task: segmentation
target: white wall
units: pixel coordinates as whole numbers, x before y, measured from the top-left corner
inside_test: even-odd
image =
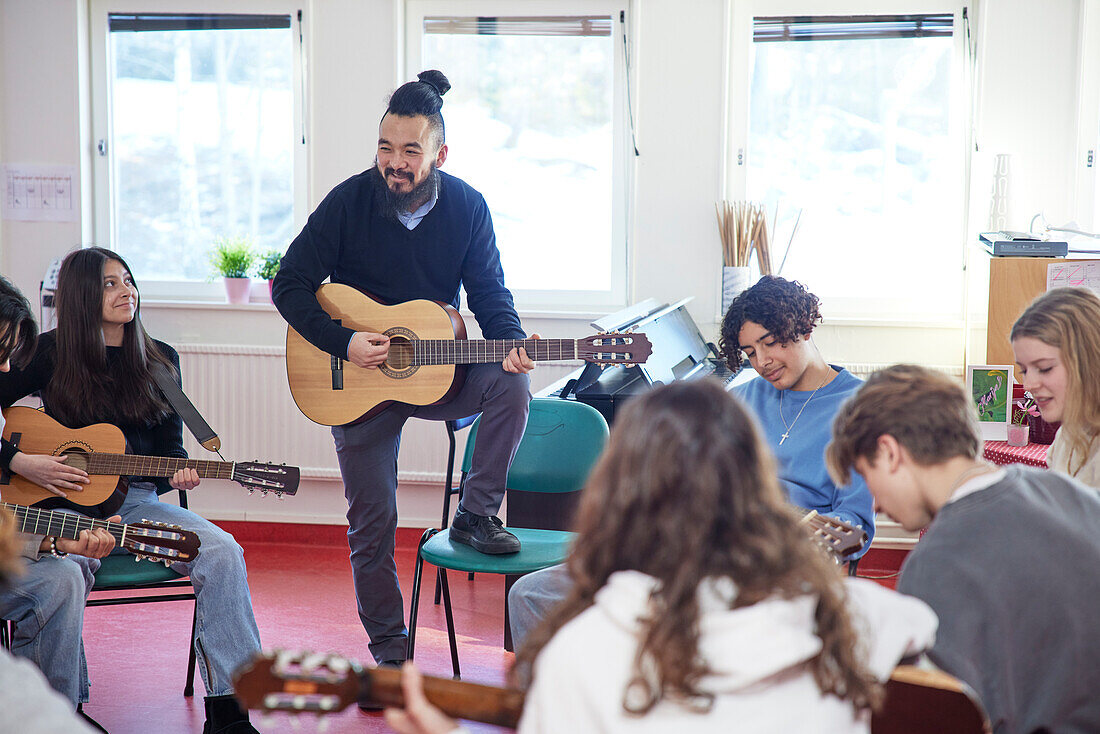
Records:
[[[692,312],[708,337],[717,331],[719,245],[712,208],[723,190],[723,101],[726,0],[639,0],[635,6],[634,92],[639,148],[633,218],[631,298],[654,297],[668,301],[695,294]],[[993,0],[982,4],[979,25],[982,69],[977,137],[982,152],[1012,152],[1014,168],[1013,227],[1023,229],[1033,213],[1043,210],[1053,223],[1073,216],[1080,0]],[[337,182],[370,165],[374,151],[374,130],[388,92],[417,70],[404,70],[399,47],[401,0],[316,0],[304,3],[309,47],[307,88],[311,150],[309,180],[311,207]],[[83,0],[0,0],[0,158],[3,162],[83,165],[91,154],[85,129],[87,85],[80,82],[80,70],[86,62],[86,9]],[[962,324],[909,325],[827,320],[817,339],[830,361],[885,363],[904,360],[946,365],[962,363]],[[162,307],[145,309],[146,326],[159,338],[180,343],[281,345],[285,326],[274,311],[251,307],[210,311]],[[74,224],[0,223],[0,269],[28,293],[35,293],[47,262],[79,243],[90,230],[90,213]],[[564,338],[583,335],[590,316],[523,314],[527,329]],[[402,504],[420,503],[403,517],[418,523],[439,501],[422,487],[402,487]],[[204,501],[203,511],[215,517],[253,512],[246,499]],[[282,510],[262,513],[294,517],[293,503],[285,502]],[[975,292],[972,305],[981,310],[986,293]],[[339,492],[336,482],[316,492]],[[985,344],[980,323],[974,341]],[[402,454],[403,466],[416,459]]]

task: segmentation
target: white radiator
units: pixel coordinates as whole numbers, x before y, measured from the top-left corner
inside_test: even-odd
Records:
[[[891,366],[892,363],[840,363],[843,367],[855,376],[865,380],[868,377],[875,371]],[[935,370],[956,378],[963,379],[964,375],[964,371],[962,367],[955,365],[925,365],[928,369]]]
[[[256,460],[300,466],[303,478],[340,478],[330,428],[314,424],[299,412],[291,396],[285,370],[285,349],[279,347],[179,344],[179,350],[185,391],[222,441],[222,453],[226,460]],[[414,420],[408,422],[403,432],[399,462],[400,480],[412,482],[442,482],[446,466],[448,444],[442,422]],[[576,368],[575,364],[541,363],[532,375],[533,390],[553,382]],[[185,429],[185,445],[192,458],[212,457]],[[460,436],[458,461],[465,439]]]

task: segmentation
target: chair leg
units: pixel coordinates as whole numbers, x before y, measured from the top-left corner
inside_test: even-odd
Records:
[[[856,560],[849,561],[847,571],[849,576],[853,577],[857,576],[857,570],[859,562],[859,559],[854,559]]]
[[[452,664],[453,676],[456,680],[461,678],[457,648],[457,642],[452,613],[452,609],[446,570],[439,568],[442,587],[446,619],[448,628],[448,633]]]
[[[411,598],[410,618],[408,627],[407,660],[413,660],[414,656],[419,600],[423,571],[423,559],[419,552],[423,544],[437,532],[435,529],[427,529],[424,533],[418,546],[414,572],[413,586]]]
[[[194,682],[196,663],[195,638],[197,627],[197,600],[196,606],[193,616],[193,621],[190,639],[188,667],[184,691],[184,697],[192,697],[194,693]]]

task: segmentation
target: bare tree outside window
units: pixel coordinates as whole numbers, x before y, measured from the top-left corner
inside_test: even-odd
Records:
[[[210,274],[209,255],[217,236],[248,236],[261,249],[284,249],[294,234],[293,177],[293,39],[288,20],[285,28],[155,30],[110,33],[111,82],[110,95],[114,247],[125,255],[142,280],[206,280]]]

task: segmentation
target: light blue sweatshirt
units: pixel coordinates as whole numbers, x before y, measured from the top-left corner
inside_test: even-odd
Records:
[[[868,533],[868,543],[853,558],[858,558],[865,553],[875,532],[872,497],[863,479],[853,471],[853,481],[845,487],[837,487],[828,474],[824,453],[831,438],[831,422],[847,398],[863,383],[844,369],[832,366],[839,374],[815,394],[811,391],[779,390],[760,376],[736,388],[736,394],[749,405],[758,419],[765,441],[775,453],[779,466],[779,476],[792,504],[824,514],[863,528]],[[781,436],[789,430],[789,437],[780,445]],[[782,419],[780,413],[780,399],[782,393]]]

